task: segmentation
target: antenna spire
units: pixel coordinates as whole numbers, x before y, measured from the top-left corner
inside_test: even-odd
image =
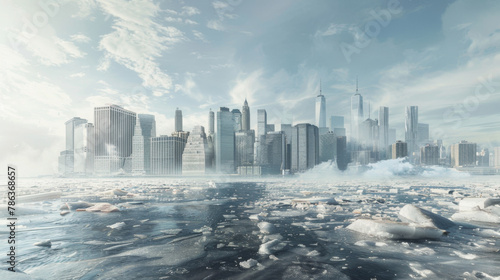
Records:
[[[358,76],[356,76],[356,95],[358,92]]]

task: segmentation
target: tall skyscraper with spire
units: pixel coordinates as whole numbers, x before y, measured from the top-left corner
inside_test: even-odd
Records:
[[[175,130],[176,132],[183,131],[183,127],[182,112],[178,107],[175,112]]]
[[[361,94],[359,93],[358,88],[358,80],[356,77],[356,92],[351,98],[351,109],[350,136],[351,142],[356,141],[358,140],[359,136],[359,126],[363,119],[364,114],[363,113],[363,98]]]
[[[320,91],[316,98],[316,105],[315,109],[316,117],[316,125],[320,128],[326,127],[326,101],[324,95],[322,95],[321,80],[320,83]]]
[[[247,131],[250,130],[250,110],[248,104],[247,99],[245,99],[244,104],[242,108],[242,122],[241,120],[242,125],[242,129],[243,131]]]
[[[134,130],[134,135],[132,140],[133,144],[132,149],[132,173],[137,174],[150,174],[150,161],[151,149],[150,151],[151,139],[152,137],[156,137],[156,124],[154,115],[144,114],[138,114],[136,120],[136,124]]]
[[[214,113],[210,108],[209,115],[209,126],[208,133],[209,135],[213,135],[215,130],[214,123]]]

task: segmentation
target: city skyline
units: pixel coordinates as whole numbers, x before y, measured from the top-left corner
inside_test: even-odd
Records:
[[[428,1],[398,2],[391,8],[388,1],[360,1],[353,3],[320,0],[316,3],[227,1],[171,3],[143,1],[126,2],[116,1],[96,1],[90,5],[69,1],[57,6],[41,6],[37,3],[7,2],[2,14],[1,56],[3,61],[1,91],[3,117],[0,122],[7,137],[1,137],[2,161],[25,166],[27,175],[53,174],[57,169],[57,155],[64,145],[64,121],[76,116],[91,120],[93,108],[107,103],[120,105],[136,113],[151,114],[156,117],[158,134],[170,134],[174,129],[174,111],[178,106],[184,113],[184,130],[191,131],[195,125],[208,123],[208,108],[216,110],[220,107],[241,108],[245,97],[251,106],[251,129],[257,130],[257,109],[267,109],[268,124],[287,123],[314,123],[314,106],[321,78],[322,92],[326,99],[326,119],[333,115],[345,117],[345,127],[350,128],[349,106],[357,74],[360,81],[359,91],[372,108],[389,107],[390,128],[397,128],[397,140],[403,140],[405,106],[419,106],[419,120],[430,125],[430,139],[442,138],[447,145],[463,140],[497,146],[500,138],[499,114],[495,107],[500,101],[498,86],[500,71],[494,67],[499,58],[497,26],[491,24],[500,10],[500,3],[485,0],[479,8],[465,1]],[[364,31],[369,25],[378,26],[376,34]],[[137,34],[139,40],[132,40],[130,34]],[[32,18],[45,14],[48,21],[40,22],[45,17]],[[123,12],[129,9],[137,11],[133,14]],[[437,131],[443,137],[434,137]],[[370,115],[376,116],[376,108]],[[390,19],[382,17],[389,13]]]

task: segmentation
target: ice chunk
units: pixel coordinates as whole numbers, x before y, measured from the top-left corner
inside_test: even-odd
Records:
[[[442,229],[447,229],[455,226],[455,223],[446,218],[415,206],[410,204],[406,204],[400,211],[399,214],[399,218],[404,222],[413,223],[421,225],[421,226],[434,227]]]
[[[114,189],[112,190],[106,191],[102,193],[101,194],[101,195],[108,196],[124,196],[128,195],[128,192],[118,189]]]
[[[121,230],[126,224],[123,222],[117,222],[117,223],[110,225],[106,226],[112,229],[114,229]]]
[[[284,248],[286,244],[281,242],[277,239],[273,239],[273,240],[267,242],[260,245],[258,252],[259,254],[264,255],[272,254],[274,252],[280,250]]]
[[[307,204],[319,205],[319,204],[338,205],[338,202],[333,198],[317,197],[314,197],[310,198],[301,198],[293,199],[292,201],[292,205],[295,205],[300,203]]]
[[[451,218],[454,220],[463,221],[473,222],[490,223],[500,223],[500,216],[495,214],[490,211],[487,211],[490,209],[488,209],[484,210],[469,211],[461,212],[454,213]]]
[[[258,228],[259,227],[261,233],[265,234],[269,234],[273,233],[274,229],[274,225],[268,222],[262,222],[258,224]]]
[[[477,255],[473,254],[463,253],[459,251],[453,251],[458,257],[469,260],[472,260],[477,258]]]
[[[90,203],[82,201],[77,201],[79,202],[68,202],[66,203],[67,207],[69,210],[84,209],[88,208],[94,205],[93,203]]]
[[[239,265],[243,268],[244,268],[248,269],[257,265],[258,263],[257,261],[251,258],[246,261],[240,262]]]
[[[30,195],[17,196],[17,200],[18,198],[18,203],[26,203],[44,201],[49,200],[56,199],[60,198],[62,193],[58,191],[54,192],[43,193]]]
[[[70,213],[70,211],[64,210],[59,213],[61,214],[59,215],[64,216]]]
[[[459,203],[459,211],[463,212],[464,211],[473,211],[477,207],[480,209],[484,209],[490,206],[500,204],[500,198],[463,198]]]
[[[34,246],[49,247],[53,246],[52,245],[50,238],[49,240],[42,241],[34,243]]]
[[[118,212],[119,210],[117,207],[109,203],[96,203],[96,204],[90,207],[85,209],[88,212],[102,212],[106,213],[113,212]]]
[[[381,220],[358,219],[346,228],[351,230],[370,235],[384,238],[395,239],[438,239],[446,232],[437,228],[411,225],[407,223],[396,222]]]

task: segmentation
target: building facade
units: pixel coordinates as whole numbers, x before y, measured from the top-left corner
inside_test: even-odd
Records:
[[[150,139],[153,137],[156,137],[156,124],[154,115],[144,114],[138,114],[136,121],[136,125],[134,129],[133,143],[132,156],[132,173],[140,175],[143,174],[150,174],[150,168],[151,158],[150,160],[151,151],[150,147],[151,143]]]
[[[192,132],[190,133],[182,155],[182,175],[201,175],[211,173],[213,172],[212,166],[213,158],[213,154],[209,148],[207,139],[204,128],[203,126],[195,126]]]
[[[215,158],[216,162],[216,169],[217,173],[230,174],[235,173],[234,153],[235,149],[235,139],[234,122],[232,114],[227,107],[221,107],[217,113],[217,128],[215,138],[216,145],[215,150],[216,154]]]
[[[74,173],[82,175],[92,175],[94,171],[94,125],[91,123],[84,123],[75,127],[74,144]]]
[[[477,147],[476,143],[471,143],[466,141],[462,141],[459,143],[453,144],[450,148],[451,166],[455,167],[476,166],[476,153]]]
[[[150,157],[151,161],[151,165],[150,167],[152,175],[182,175],[182,158],[183,148],[185,144],[184,140],[179,137],[163,135],[159,137],[151,137],[151,153]]]
[[[391,151],[392,159],[402,158],[408,156],[408,147],[406,142],[403,142],[398,140],[393,144],[392,145],[392,153]]]
[[[318,127],[306,123],[298,124],[294,126],[292,131],[291,152],[291,172],[302,172],[314,167],[315,165],[319,163],[319,132]]]

